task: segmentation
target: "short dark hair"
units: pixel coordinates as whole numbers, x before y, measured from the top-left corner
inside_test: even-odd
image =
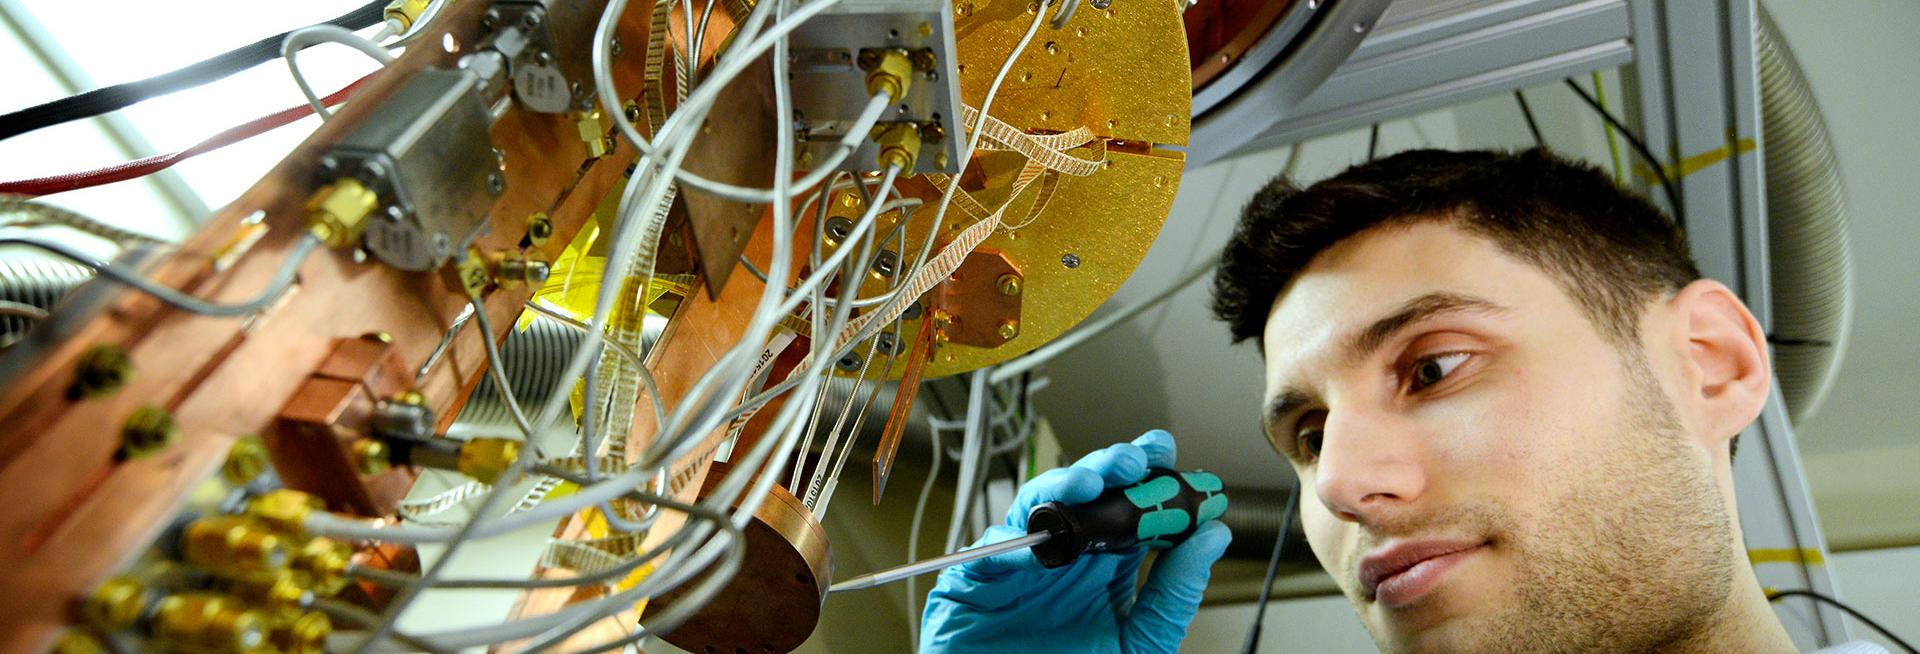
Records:
[[[1282,175],[1257,192],[1244,209],[1238,226],[1222,255],[1214,280],[1214,313],[1229,325],[1234,342],[1260,336],[1277,295],[1325,248],[1373,228],[1433,221],[1451,223],[1554,276],[1605,338],[1622,347],[1637,343],[1639,314],[1648,299],[1669,294],[1702,277],[1689,255],[1682,229],[1641,196],[1622,188],[1597,167],[1567,160],[1537,148],[1521,152],[1414,150],[1363,163],[1302,190]]]

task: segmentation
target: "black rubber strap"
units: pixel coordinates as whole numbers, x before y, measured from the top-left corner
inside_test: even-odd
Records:
[[[105,87],[13,112],[0,117],[0,140],[54,125],[97,116],[155,97],[206,84],[279,57],[281,44],[290,30],[167,73],[141,80]],[[382,19],[387,0],[377,0],[327,22],[351,30],[358,30],[375,24]]]

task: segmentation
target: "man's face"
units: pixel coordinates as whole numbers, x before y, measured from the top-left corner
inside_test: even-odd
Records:
[[[1277,450],[1290,457],[1303,484],[1302,523],[1317,558],[1339,583],[1383,651],[1638,651],[1672,641],[1725,605],[1733,575],[1732,524],[1706,449],[1688,435],[1645,357],[1607,341],[1570,296],[1546,273],[1445,222],[1430,221],[1363,232],[1322,253],[1282,292],[1266,324],[1267,432]]]

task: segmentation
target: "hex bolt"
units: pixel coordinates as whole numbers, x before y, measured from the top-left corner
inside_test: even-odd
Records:
[[[118,344],[100,344],[88,349],[82,355],[76,365],[74,380],[69,388],[69,398],[95,397],[113,392],[125,384],[132,374],[133,370],[129,353]]]

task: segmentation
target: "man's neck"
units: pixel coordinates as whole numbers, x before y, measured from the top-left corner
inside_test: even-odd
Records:
[[[1660,649],[1662,653],[1677,654],[1732,652],[1745,652],[1757,654],[1791,654],[1797,651],[1793,641],[1768,602],[1749,566],[1742,561],[1730,590],[1731,595],[1720,611],[1691,636]]]

